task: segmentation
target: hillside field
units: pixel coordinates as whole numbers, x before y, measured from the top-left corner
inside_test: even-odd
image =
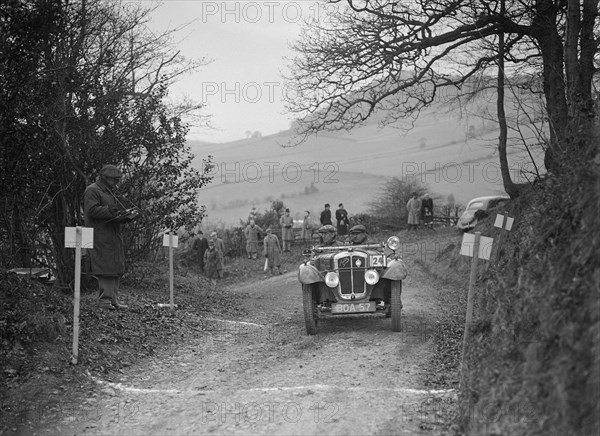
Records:
[[[390,127],[380,128],[374,124],[368,124],[348,132],[333,132],[320,134],[294,146],[289,145],[293,138],[290,131],[264,137],[217,144],[213,143],[190,142],[196,165],[200,169],[202,158],[211,155],[215,164],[213,182],[200,191],[200,202],[207,207],[208,221],[236,225],[240,218],[246,218],[253,204],[260,210],[269,209],[271,200],[282,199],[295,219],[301,219],[306,208],[314,214],[319,213],[325,203],[330,203],[334,210],[341,201],[351,214],[366,211],[371,200],[379,195],[382,185],[388,177],[415,178],[426,187],[438,204],[445,204],[450,193],[462,206],[475,196],[503,193],[496,147],[498,132],[494,123],[478,119],[458,119],[448,114],[429,113],[418,119],[408,132]],[[509,147],[510,172],[515,182],[527,182],[535,168],[524,147]],[[541,153],[537,149],[536,158],[539,165]]]

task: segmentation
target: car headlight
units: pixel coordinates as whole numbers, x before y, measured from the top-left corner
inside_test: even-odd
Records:
[[[325,284],[329,287],[333,288],[337,287],[339,283],[339,279],[338,275],[334,272],[328,272],[325,277]]]
[[[375,270],[370,269],[370,270],[365,271],[364,277],[367,284],[371,285],[375,285],[379,280],[379,275],[377,271]]]
[[[396,236],[393,236],[389,237],[386,243],[387,247],[392,250],[395,251],[400,247],[400,241],[398,237]]]

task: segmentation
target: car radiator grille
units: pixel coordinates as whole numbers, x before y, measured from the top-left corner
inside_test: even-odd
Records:
[[[341,294],[349,295],[353,293],[360,294],[365,291],[365,286],[364,275],[366,268],[366,261],[364,257],[348,255],[337,259]]]

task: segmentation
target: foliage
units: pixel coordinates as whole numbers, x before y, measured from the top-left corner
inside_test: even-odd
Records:
[[[598,2],[594,0],[556,2],[552,0],[523,1],[511,0],[477,1],[472,0],[399,2],[395,0],[332,0],[324,20],[313,20],[308,23],[300,41],[294,45],[297,55],[291,62],[287,85],[295,92],[288,94],[288,109],[300,117],[296,125],[299,138],[325,130],[347,130],[378,114],[380,123],[389,124],[406,119],[409,127],[421,109],[481,79],[487,84],[496,74],[501,56],[505,63],[506,76],[542,77],[550,136],[546,160],[549,169],[569,156],[573,150],[590,144],[594,113],[592,106],[592,89],[599,38],[597,32]],[[499,48],[499,37],[503,37],[502,52]]]
[[[83,224],[82,195],[85,187],[93,181],[102,165],[109,163],[121,165],[126,173],[122,192],[130,199],[121,201],[128,207],[133,203],[145,212],[144,220],[133,226],[128,237],[131,243],[135,237],[134,259],[140,258],[156,241],[157,231],[185,225],[192,226],[202,218],[203,211],[196,202],[197,190],[211,179],[191,168],[191,155],[185,145],[186,127],[181,118],[200,109],[201,105],[186,104],[178,107],[167,107],[164,102],[168,94],[168,86],[177,76],[203,65],[205,61],[187,61],[171,51],[169,43],[172,33],[153,35],[145,25],[150,9],[127,5],[127,9],[118,1],[96,2],[80,0],[72,2],[8,2],[0,4],[0,50],[3,54],[0,63],[0,199],[5,207],[0,215],[0,254],[3,266],[27,266],[40,263],[54,268],[61,283],[72,282],[73,250],[64,249],[64,227]],[[210,167],[210,157],[204,164]]]
[[[398,228],[404,227],[407,221],[408,213],[406,206],[414,191],[420,196],[424,195],[428,191],[416,180],[411,178],[403,180],[395,177],[390,179],[381,186],[380,193],[369,205],[369,215],[377,218],[379,227]]]
[[[277,199],[271,201],[271,209],[266,209],[262,212],[256,210],[256,214],[253,217],[255,224],[265,230],[270,227],[273,229],[280,229],[280,218],[283,214],[285,209],[284,201]],[[245,227],[249,223],[249,219],[246,220],[240,219],[241,226]]]
[[[600,173],[598,169],[599,155],[579,153],[571,157],[569,177],[562,179],[553,174],[524,190],[521,197],[508,206],[509,213],[515,220],[511,232],[500,233],[493,226],[493,220],[484,220],[476,229],[486,236],[495,236],[491,260],[480,271],[480,283],[476,286],[474,318],[471,340],[467,345],[465,364],[465,381],[460,391],[464,408],[461,417],[462,432],[469,434],[546,434],[553,432],[578,435],[595,434],[600,429],[598,394],[600,387],[598,351],[600,347],[600,299],[597,290],[598,268],[595,259],[600,249],[600,240],[597,233]],[[437,271],[440,276],[450,277],[458,272],[467,280],[468,273],[457,252],[443,257],[445,269]],[[489,410],[494,409],[494,419],[472,412]]]

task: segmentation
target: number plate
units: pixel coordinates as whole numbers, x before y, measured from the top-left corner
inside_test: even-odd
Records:
[[[332,309],[331,307],[332,314],[342,314],[359,313],[376,312],[376,302],[364,302],[362,303],[332,303]]]
[[[378,255],[371,255],[370,258],[370,266],[373,267],[386,267],[386,256],[382,254]]]

